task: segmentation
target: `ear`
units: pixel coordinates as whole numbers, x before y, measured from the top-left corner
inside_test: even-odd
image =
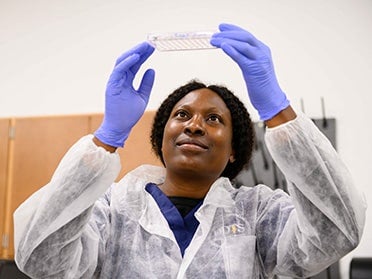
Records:
[[[231,154],[229,158],[229,162],[231,163],[235,162],[236,159],[235,158],[234,154]]]

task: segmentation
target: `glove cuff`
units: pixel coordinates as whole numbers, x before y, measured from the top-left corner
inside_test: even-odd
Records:
[[[264,109],[257,109],[260,117],[260,120],[265,121],[271,119],[280,112],[288,107],[290,104],[289,100],[287,99],[285,94],[283,93],[281,100],[276,99],[275,101],[274,99],[274,104],[267,104]]]
[[[111,132],[108,132],[100,127],[95,131],[94,136],[96,137],[102,142],[106,144],[117,148],[119,147],[123,147],[125,142],[127,139],[129,135],[129,131],[128,133],[122,133],[119,135],[115,133]]]

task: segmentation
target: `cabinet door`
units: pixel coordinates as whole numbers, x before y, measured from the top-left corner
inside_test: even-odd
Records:
[[[154,154],[151,149],[150,136],[153,118],[155,114],[155,111],[146,111],[137,124],[133,128],[127,140],[126,140],[124,148],[119,148],[118,151],[120,155],[122,168],[117,180],[121,178],[128,172],[143,164],[148,164],[161,166],[161,163]],[[102,120],[103,114],[91,115],[91,133],[93,133],[99,126]]]
[[[6,201],[5,222],[4,233],[9,241],[3,251],[2,257],[10,259],[14,257],[13,219],[12,216],[14,211],[24,200],[41,187],[48,183],[59,162],[68,149],[82,136],[88,134],[89,126],[89,116],[83,115],[81,116],[65,116],[30,118],[16,118],[14,122],[14,137],[10,141],[10,151],[11,157],[8,162],[10,170],[9,172],[8,192]]]
[[[9,129],[10,123],[10,119],[0,119],[0,237],[1,235],[0,244],[0,256],[2,255],[3,247],[3,243],[7,242],[6,236],[4,234],[5,207],[6,193],[6,189],[7,179],[6,181],[7,173],[7,169],[8,147]]]

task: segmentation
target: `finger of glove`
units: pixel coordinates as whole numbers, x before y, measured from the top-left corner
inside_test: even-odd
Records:
[[[152,69],[148,69],[144,74],[142,80],[138,89],[138,92],[142,98],[145,102],[147,105],[149,98],[154,82],[155,76],[155,71]]]
[[[237,31],[225,31],[227,32],[222,32],[213,34],[211,39],[211,43],[213,42],[212,40],[219,40],[217,39],[224,40],[233,40],[241,42],[243,42],[252,46],[260,46],[260,42],[251,34],[247,32]]]
[[[140,55],[140,58],[136,64],[131,67],[131,70],[133,74],[136,74],[139,69],[144,62],[150,57],[153,52],[154,52],[155,48],[147,42],[143,42],[137,50],[136,53]]]
[[[120,86],[125,83],[131,83],[134,76],[129,73],[130,68],[137,63],[140,58],[138,54],[132,54],[132,55],[128,57],[124,60],[119,63],[114,69],[111,75],[108,83],[109,85]]]
[[[257,50],[257,48],[253,47],[248,44],[231,40],[223,40],[220,45],[220,48],[235,61],[239,63],[242,62],[252,62],[261,56]]]
[[[259,41],[253,34],[246,30],[238,26],[230,24],[224,23],[223,23],[219,25],[219,30],[222,32],[218,32],[213,35],[220,36],[233,36],[230,38],[246,41],[254,45]]]
[[[141,66],[155,50],[151,45],[146,42],[145,42],[141,44],[140,44],[138,48],[136,48],[136,52],[131,56],[135,56],[138,58],[135,60],[129,60],[129,56],[126,60],[124,60],[119,64],[117,65],[117,69],[119,73],[121,72],[126,74],[126,78],[125,82],[129,84],[130,83],[131,85],[138,71]],[[126,63],[124,62],[127,61]]]
[[[233,39],[238,41],[242,41],[251,44],[252,46],[256,46],[267,52],[270,52],[269,48],[264,43],[259,40],[251,33],[237,26],[230,24],[221,24],[220,27],[221,32],[218,33],[218,32],[212,35],[212,39],[215,38],[220,38]]]
[[[115,66],[122,62],[124,60],[128,57],[136,53],[139,54],[143,53],[144,51],[145,50],[149,48],[154,48],[147,42],[143,42],[135,46],[129,50],[125,52],[118,57],[116,61]]]
[[[238,30],[247,32],[246,30],[236,25],[228,23],[223,23],[219,24],[219,30],[221,31],[225,31]]]
[[[230,57],[242,68],[247,64],[249,63],[249,59],[245,56],[243,55],[233,47],[230,45],[226,44],[222,44],[221,47],[224,52]]]

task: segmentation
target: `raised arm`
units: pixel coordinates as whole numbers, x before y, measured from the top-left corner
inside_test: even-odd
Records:
[[[115,180],[120,170],[120,160],[118,154],[114,152],[117,147],[123,146],[132,128],[141,117],[146,107],[154,80],[154,70],[147,70],[137,91],[131,85],[139,68],[155,49],[147,43],[142,43],[125,53],[118,59],[107,85],[106,94],[106,102],[104,120],[94,136],[90,135],[83,137],[69,150],[61,161],[50,182],[25,201],[16,211],[14,215],[15,231],[15,257],[18,267],[33,278],[92,278],[94,273],[99,269],[99,262],[104,256],[105,240],[110,227],[109,220],[109,199],[102,197],[105,192]]]
[[[277,81],[269,48],[244,29],[230,24],[221,24],[219,33],[214,34],[211,40],[211,44],[220,48],[237,63],[241,70],[247,87],[250,101],[268,127],[266,138],[267,145],[273,158],[286,177],[291,198],[290,204],[280,204],[280,200],[270,200],[271,205],[266,207],[257,224],[257,241],[265,270],[269,275],[273,273],[290,276],[309,276],[321,270],[340,258],[358,245],[363,230],[365,214],[365,203],[363,197],[355,187],[347,169],[332,146],[326,138],[306,116],[301,114],[297,115],[291,107],[285,94],[280,87]]]

